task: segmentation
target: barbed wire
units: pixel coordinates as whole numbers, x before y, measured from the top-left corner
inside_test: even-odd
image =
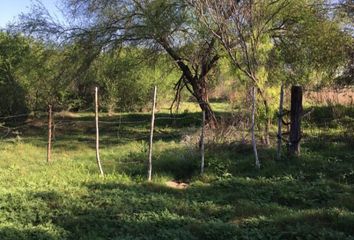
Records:
[[[148,120],[134,121],[100,121],[99,119],[99,123],[108,124],[129,124],[142,123],[146,123],[150,122]]]
[[[130,124],[137,124],[148,123],[152,121],[149,119],[145,119],[147,120],[127,121],[122,120],[116,121],[111,121],[99,120],[100,125],[101,124],[109,124],[113,125],[115,124],[119,125]],[[170,116],[165,116],[157,117],[156,116],[155,121],[164,120],[172,120],[172,121],[189,119],[192,120],[199,121],[197,122],[202,121],[202,119],[197,117],[189,116],[177,117],[174,115]],[[94,123],[94,119],[90,120],[59,120],[61,119],[60,117],[58,122],[54,117],[54,124],[55,126],[59,126],[68,124],[72,124],[89,123],[89,124]],[[25,113],[7,116],[0,117],[0,120],[3,120],[17,118],[27,116],[32,116],[36,114],[35,112],[30,112],[32,113]],[[30,123],[34,121],[34,120],[30,121],[26,121],[26,122],[19,125],[13,126],[3,126],[0,122],[0,127],[8,129],[10,129],[10,132],[19,128],[30,125]],[[315,110],[313,109],[312,109],[302,117],[307,118],[313,118],[309,115]],[[333,118],[325,117],[324,119],[322,116],[321,120],[333,120]],[[54,114],[61,113],[63,112],[55,112],[53,111]],[[315,117],[314,120],[317,120],[320,119]],[[40,113],[46,113],[44,112],[37,112],[37,114]],[[65,119],[65,116],[62,118]],[[198,102],[193,102],[196,103]],[[181,113],[184,114],[186,113]]]
[[[201,119],[194,117],[186,116],[184,117],[156,117],[155,120],[167,120],[165,119],[174,120],[179,120],[188,119],[201,120]]]
[[[99,120],[99,123],[104,124],[115,124],[119,125],[124,124],[133,124],[146,123],[150,123],[151,120],[146,120],[128,121],[105,121]],[[53,123],[56,125],[72,124],[79,123],[94,123],[94,119],[92,120],[61,120],[58,122]],[[201,121],[201,119],[194,117],[186,116],[184,117],[158,117],[154,119],[157,120],[176,120],[191,119]]]

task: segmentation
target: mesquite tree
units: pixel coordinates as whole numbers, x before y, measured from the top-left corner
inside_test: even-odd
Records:
[[[271,39],[273,32],[282,29],[284,22],[278,20],[278,16],[289,4],[288,0],[273,1],[267,0],[249,1],[240,1],[226,0],[222,1],[208,0],[190,0],[201,20],[219,41],[224,48],[235,67],[245,75],[250,80],[251,84],[257,88],[264,105],[266,114],[265,135],[266,143],[269,144],[269,131],[271,116],[269,102],[265,93],[266,83],[261,76],[262,68],[266,66],[267,55],[273,46]]]
[[[344,78],[347,72],[342,70],[349,63],[347,53],[351,46],[350,36],[340,28],[341,24],[330,16],[332,10],[327,8],[328,6],[322,2],[303,1],[290,6],[291,10],[284,14],[288,16],[288,19],[294,19],[292,23],[287,25],[286,30],[281,34],[274,36],[279,55],[272,60],[281,64],[273,64],[272,72],[278,72],[278,77],[280,72],[283,77],[284,89],[292,84],[291,111],[283,111],[280,106],[278,136],[279,140],[278,151],[280,155],[281,141],[281,120],[284,115],[291,114],[291,120],[288,124],[292,126],[289,135],[289,154],[300,154],[301,127],[300,127],[302,111],[301,102],[301,87],[295,85],[303,85],[304,92],[307,88],[314,87],[318,88],[332,84],[338,73],[343,72]]]
[[[23,62],[26,57],[30,55],[29,43],[23,38],[19,36],[12,36],[6,33],[0,32],[0,92],[1,96],[0,107],[0,116],[9,115],[22,114],[27,112],[28,110],[25,99],[25,90],[19,81],[19,77],[17,73]]]
[[[202,110],[206,111],[206,120],[212,127],[216,126],[217,122],[208,100],[208,75],[213,69],[219,58],[214,35],[208,34],[191,12],[189,7],[184,0],[103,0],[99,1],[89,0],[63,0],[67,14],[70,18],[70,24],[63,26],[52,20],[43,7],[34,8],[35,14],[26,15],[21,18],[23,23],[21,28],[36,35],[43,35],[51,40],[55,35],[59,41],[81,43],[85,46],[87,52],[91,52],[90,46],[97,52],[106,52],[122,46],[132,45],[151,50],[151,54],[162,52],[167,53],[180,71],[181,75],[175,86],[177,100],[182,89],[187,89],[194,97]]]
[[[212,0],[189,0],[200,20],[219,41],[228,55],[234,66],[247,77],[252,85],[257,87],[266,112],[265,137],[266,142],[269,143],[269,129],[272,116],[267,88],[284,82],[285,86],[292,84],[304,84],[311,85],[324,82],[328,82],[343,64],[345,50],[350,42],[343,32],[342,33],[336,22],[332,21],[323,1],[305,0],[296,1],[286,0],[224,0],[220,1]]]
[[[270,113],[268,101],[265,95],[265,85],[260,76],[260,71],[265,64],[264,57],[267,53],[265,49],[265,45],[272,45],[271,40],[271,33],[275,27],[280,29],[282,23],[275,24],[275,20],[280,12],[284,10],[289,3],[285,0],[281,1],[269,1],[265,0],[253,1],[240,1],[226,0],[222,1],[208,0],[191,0],[190,3],[196,10],[197,14],[205,25],[223,46],[234,66],[246,76],[247,76],[254,89],[258,89],[264,105],[267,118],[265,129],[265,139],[267,144],[269,144],[269,139]],[[254,114],[256,102],[256,97],[253,90],[252,106],[253,112],[252,117],[253,121],[252,126],[252,142],[256,160],[256,166],[259,167],[258,157],[255,138],[254,127],[255,122],[254,118]]]

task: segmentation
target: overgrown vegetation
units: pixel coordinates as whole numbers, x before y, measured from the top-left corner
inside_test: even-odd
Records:
[[[18,20],[0,31],[0,239],[354,239],[354,143],[353,74],[353,7],[349,0],[237,0],[61,0],[62,21],[56,21],[39,1],[33,4],[29,13],[21,14]],[[146,181],[146,166],[149,142],[151,88],[157,85],[158,99],[153,152],[153,181]],[[93,89],[100,96],[95,95],[95,110],[100,109],[100,143],[104,174],[98,175],[96,161],[99,165],[98,137],[93,114]],[[206,166],[200,162],[205,141]],[[318,91],[327,87],[328,94]]]
[[[258,171],[253,166],[251,146],[239,142],[212,144],[207,145],[205,175],[199,176],[199,155],[196,143],[188,137],[200,131],[199,113],[186,113],[179,117],[187,117],[175,123],[168,119],[157,119],[153,166],[153,182],[146,183],[146,167],[149,114],[126,114],[102,117],[102,121],[147,121],[136,124],[101,125],[102,160],[106,175],[102,178],[97,173],[94,150],[93,114],[56,117],[57,127],[54,145],[53,162],[46,165],[45,156],[46,137],[42,119],[36,119],[27,127],[20,129],[21,135],[1,140],[0,185],[0,233],[1,239],[353,239],[354,235],[354,174],[353,129],[354,115],[353,108],[342,108],[343,115],[334,115],[330,107],[317,108],[306,122],[305,134],[301,157],[290,159],[285,158],[276,163],[274,150],[263,146],[260,150],[262,169]],[[172,180],[188,182],[188,188],[180,190],[168,187],[165,182]],[[59,122],[64,120],[72,123],[60,126]],[[166,116],[162,112],[157,118]]]

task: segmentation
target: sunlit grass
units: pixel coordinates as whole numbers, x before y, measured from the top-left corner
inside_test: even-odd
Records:
[[[0,145],[0,239],[322,239],[352,239],[354,226],[354,180],[352,122],[345,120],[342,125],[335,121],[327,125],[309,119],[304,122],[305,126],[301,157],[289,159],[284,156],[280,162],[276,162],[274,149],[260,146],[261,171],[254,169],[252,149],[249,145],[231,144],[207,144],[205,175],[199,176],[200,158],[197,141],[186,141],[187,136],[199,135],[198,121],[183,120],[177,126],[171,121],[157,123],[153,153],[153,179],[151,183],[146,182],[146,168],[149,126],[149,114],[139,114],[145,123],[134,125],[101,125],[101,155],[105,176],[99,177],[95,157],[94,130],[92,125],[86,124],[59,128],[53,146],[52,163],[46,163],[46,141],[45,130],[23,130],[21,137],[4,139]],[[167,186],[166,182],[171,180],[182,181],[188,184],[187,189],[175,189]],[[92,113],[81,113],[67,118],[74,120],[93,121]],[[115,121],[122,115],[103,116],[104,120]],[[133,119],[138,115],[123,114],[124,120]],[[194,117],[193,112],[186,116]]]

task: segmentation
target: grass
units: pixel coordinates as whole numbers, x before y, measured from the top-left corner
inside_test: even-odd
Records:
[[[187,117],[177,122],[165,118],[167,114],[159,113],[156,125],[153,166],[153,179],[151,183],[146,182],[146,172],[145,167],[149,126],[149,114],[127,114],[101,117],[101,121],[143,121],[137,124],[101,124],[101,157],[106,175],[100,178],[95,161],[94,140],[94,127],[92,114],[81,114],[75,117],[57,117],[57,121],[82,121],[75,124],[66,122],[66,127],[58,125],[53,150],[53,163],[46,164],[46,145],[45,126],[33,125],[19,129],[20,137],[10,136],[0,142],[0,239],[291,239],[354,239],[354,166],[353,109],[342,109],[339,116],[331,110],[318,108],[304,123],[305,128],[301,157],[289,159],[284,157],[281,161],[275,161],[273,148],[260,146],[261,171],[254,169],[252,147],[235,142],[230,144],[214,143],[207,144],[205,175],[199,176],[199,155],[194,140],[188,140],[199,133],[199,113],[184,113],[179,117]],[[165,183],[173,179],[189,182],[188,188],[181,190],[168,187]]]

